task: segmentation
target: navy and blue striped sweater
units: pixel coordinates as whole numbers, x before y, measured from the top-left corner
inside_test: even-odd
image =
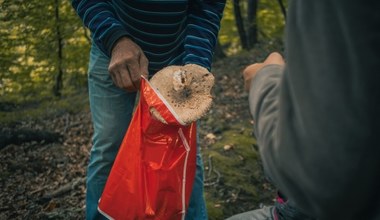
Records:
[[[226,0],[102,0],[72,0],[72,5],[84,23],[91,31],[93,40],[96,44],[106,55],[110,56],[112,47],[116,40],[123,36],[129,36],[141,47],[149,61],[149,72],[153,73],[162,68],[169,65],[182,65],[190,63],[197,64],[210,69],[214,49]]]

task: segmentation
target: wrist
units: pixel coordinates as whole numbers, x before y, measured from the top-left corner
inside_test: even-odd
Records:
[[[134,42],[131,37],[127,36],[121,36],[121,37],[115,40],[111,48],[111,55],[115,53],[114,52],[120,47],[118,46],[126,43],[132,43],[130,42],[134,43]]]

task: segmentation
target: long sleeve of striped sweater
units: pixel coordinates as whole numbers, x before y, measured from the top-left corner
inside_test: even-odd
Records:
[[[198,5],[194,3],[190,9],[190,13],[188,21],[186,38],[185,39],[185,47],[186,55],[183,62],[186,64],[189,63],[194,63],[205,67],[210,69],[211,63],[212,53],[217,41],[217,36],[220,27],[220,23],[225,5],[225,1],[200,1]]]
[[[72,0],[72,5],[83,22],[85,26],[90,29],[94,43],[108,56],[110,56],[112,48],[117,39],[123,36],[127,36],[133,39],[143,50],[149,61],[149,66],[150,72],[156,71],[168,65],[181,65],[191,63],[197,64],[210,69],[215,44],[220,27],[220,21],[222,17],[226,0],[181,0],[175,1],[171,0],[163,1],[146,0],[134,1],[112,0]]]

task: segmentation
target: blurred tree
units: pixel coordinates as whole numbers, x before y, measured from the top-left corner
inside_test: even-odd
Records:
[[[248,0],[247,15],[247,24],[248,28],[247,35],[247,41],[248,49],[249,49],[253,48],[256,43],[258,42],[257,29],[257,12],[258,0]]]
[[[82,23],[74,12],[69,1],[31,0],[27,1],[19,0],[0,0],[1,5],[0,16],[1,21],[0,26],[0,46],[2,46],[0,64],[0,73],[1,77],[0,86],[0,91],[1,99],[12,97],[12,95],[21,94],[22,98],[26,99],[38,96],[51,96],[53,87],[55,94],[59,94],[62,88],[67,92],[74,91],[73,88],[84,87],[86,80],[87,61],[89,46],[89,42],[86,38],[87,30],[83,28]]]
[[[234,10],[235,20],[239,35],[241,43],[243,49],[249,49],[248,41],[243,19],[241,12],[240,5],[240,0],[235,0],[233,1],[234,5]]]
[[[219,39],[218,39],[216,43],[216,45],[214,51],[214,57],[213,55],[214,60],[221,59],[226,57],[226,55],[223,50],[222,46]]]
[[[240,4],[240,0],[234,0],[234,12],[236,24],[240,38],[242,48],[247,50],[252,49],[255,44],[256,44],[258,40],[257,33],[257,8],[258,0],[248,0],[247,13],[247,18],[245,23],[241,12]],[[247,26],[247,30],[246,32],[246,28]],[[244,24],[246,23],[247,25]]]
[[[227,1],[225,10],[222,21],[222,24],[219,36],[220,42],[227,55],[233,54],[238,52],[242,49],[251,49],[259,42],[281,42],[284,30],[285,21],[284,17],[286,14],[287,0],[248,0],[246,1],[234,0],[232,1]]]
[[[63,71],[62,65],[63,59],[62,53],[63,45],[63,40],[61,32],[60,15],[60,4],[59,0],[55,0],[54,4],[55,12],[55,20],[56,32],[57,52],[57,71],[55,79],[55,83],[53,88],[53,92],[55,96],[60,96],[61,94],[61,90],[63,85],[62,81]]]
[[[287,15],[286,11],[286,7],[283,1],[284,0],[278,0],[278,2],[284,17],[286,20],[286,13]]]

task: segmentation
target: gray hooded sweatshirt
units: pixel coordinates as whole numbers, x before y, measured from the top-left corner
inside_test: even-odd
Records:
[[[288,13],[286,41],[285,69],[273,64],[260,70],[252,81],[249,99],[251,113],[255,122],[255,131],[264,165],[265,171],[279,189],[304,212],[318,219],[367,220],[380,219],[380,0],[359,1],[349,0],[291,0]]]

